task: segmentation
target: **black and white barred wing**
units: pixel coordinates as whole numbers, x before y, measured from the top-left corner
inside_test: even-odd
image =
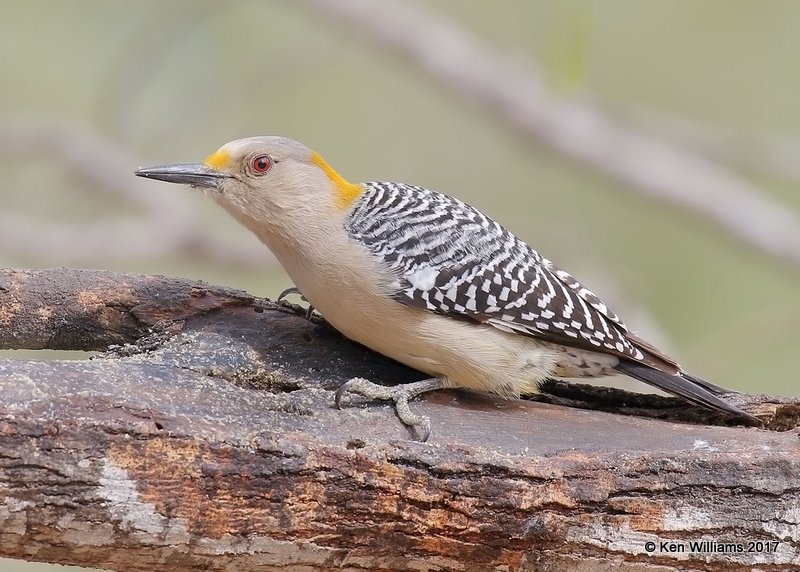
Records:
[[[677,371],[677,365],[653,347],[628,333],[624,324],[601,300],[569,274],[561,270],[507,230],[475,209],[456,199],[418,187],[395,183],[368,183],[364,194],[358,201],[348,222],[348,230],[352,236],[365,244],[396,271],[399,281],[395,298],[402,303],[450,316],[479,321],[505,331],[533,336],[546,341],[603,353],[610,353],[668,371]]]

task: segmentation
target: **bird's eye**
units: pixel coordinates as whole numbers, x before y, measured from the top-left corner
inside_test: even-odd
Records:
[[[268,155],[261,155],[252,159],[251,163],[253,171],[257,174],[263,174],[267,172],[271,167],[273,163],[271,159]]]

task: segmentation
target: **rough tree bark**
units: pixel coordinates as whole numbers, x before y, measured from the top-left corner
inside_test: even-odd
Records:
[[[722,422],[668,399],[553,385],[548,389],[587,407],[622,409],[636,417],[529,401],[507,402],[456,392],[441,392],[419,400],[417,410],[432,417],[433,435],[426,445],[413,441],[387,405],[355,404],[341,411],[332,408],[332,390],[349,377],[361,376],[388,383],[417,379],[421,375],[349,342],[318,320],[307,320],[293,307],[255,298],[243,292],[175,279],[60,269],[47,271],[0,271],[0,348],[110,350],[95,359],[79,361],[0,360],[0,556],[127,570],[586,570],[792,570],[800,563],[800,442],[796,428],[800,412],[796,400],[751,397],[738,403],[766,420],[767,429],[704,425],[685,421]],[[715,543],[692,547],[690,541]]]

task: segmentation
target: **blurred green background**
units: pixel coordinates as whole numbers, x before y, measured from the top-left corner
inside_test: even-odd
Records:
[[[470,99],[444,89],[410,62],[384,51],[305,2],[26,1],[1,3],[0,34],[0,169],[0,265],[14,267],[79,266],[200,278],[272,298],[290,283],[265,249],[209,201],[178,187],[135,179],[131,172],[140,165],[198,161],[229,140],[257,134],[278,134],[298,139],[319,152],[351,181],[396,180],[427,186],[468,201],[500,221],[605,298],[633,329],[671,350],[687,368],[719,384],[747,391],[799,395],[796,363],[800,347],[800,271],[748,249],[715,228],[676,209],[625,193],[612,181],[524,138]],[[465,28],[540,78],[556,98],[590,101],[620,116],[639,118],[645,128],[672,132],[690,126],[725,142],[775,142],[798,152],[783,162],[800,166],[800,76],[798,70],[800,3],[788,1],[518,1],[436,0],[419,5]],[[744,152],[727,164],[786,208],[800,214],[800,179],[794,171],[750,164]],[[181,241],[162,240],[153,229],[186,233]],[[0,561],[2,570],[33,570],[38,566]]]

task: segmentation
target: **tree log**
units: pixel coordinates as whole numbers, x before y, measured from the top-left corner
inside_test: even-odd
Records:
[[[420,374],[348,341],[316,317],[307,320],[299,308],[255,298],[243,292],[185,280],[63,269],[43,271],[0,271],[0,348],[106,350],[92,359],[72,361],[0,360],[0,556],[129,571],[188,570],[547,570],[552,571],[797,570],[800,563],[800,441],[797,430],[800,408],[796,400],[748,396],[737,403],[765,420],[766,429],[710,425],[724,420],[669,399],[554,385],[549,388],[593,411],[531,401],[505,401],[454,391],[426,395],[413,406],[432,419],[431,441],[416,443],[388,406],[351,399],[342,411],[333,408],[333,389],[355,375],[387,384],[415,380]],[[613,415],[600,407],[639,415]]]

